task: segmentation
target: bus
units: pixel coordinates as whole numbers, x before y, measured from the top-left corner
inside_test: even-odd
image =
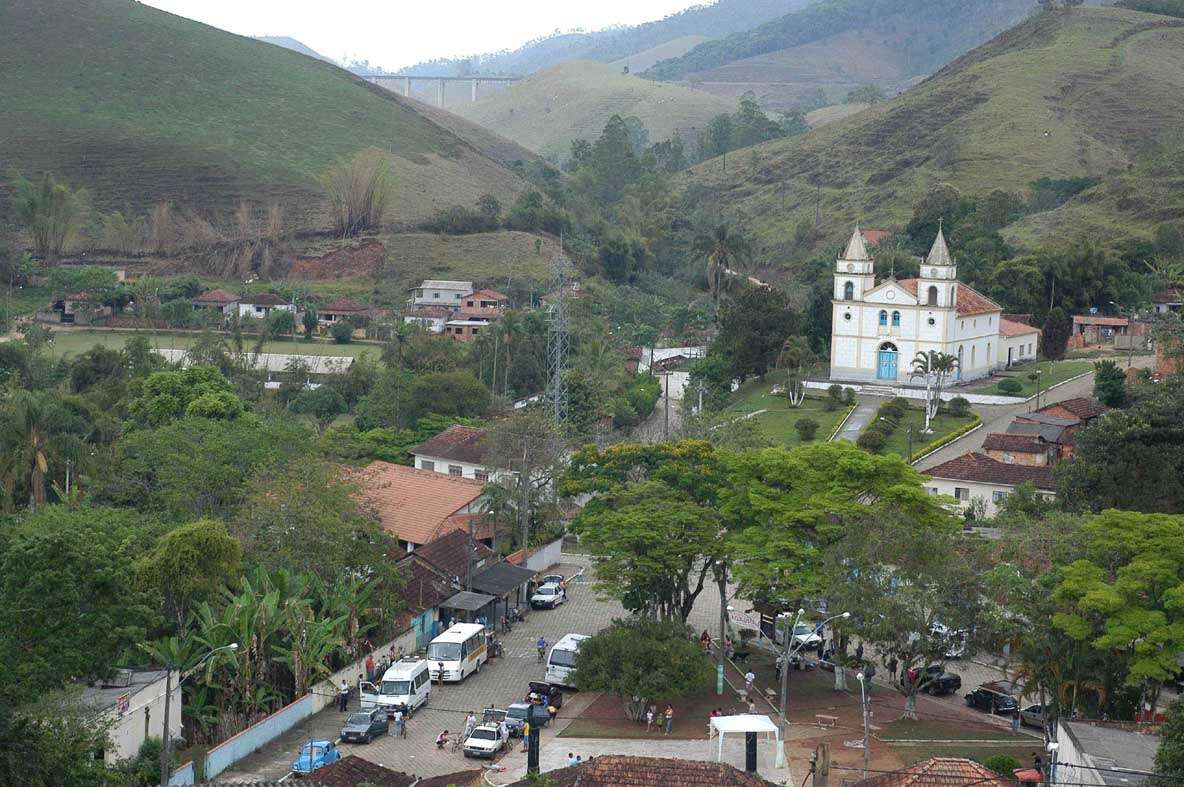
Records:
[[[361,708],[367,709],[379,706],[392,710],[397,706],[405,706],[408,712],[412,712],[428,702],[432,685],[429,675],[428,663],[420,657],[405,657],[391,665],[381,677],[377,685],[363,681],[361,685]]]
[[[460,682],[468,675],[480,671],[481,666],[488,658],[485,629],[481,624],[457,623],[429,643],[427,654],[432,681]]]
[[[551,648],[547,661],[544,681],[564,687],[574,687],[574,677],[579,649],[582,642],[590,637],[587,635],[568,633]]]

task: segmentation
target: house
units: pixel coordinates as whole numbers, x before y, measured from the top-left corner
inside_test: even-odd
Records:
[[[1130,320],[1123,317],[1115,317],[1096,315],[1074,315],[1072,319],[1073,327],[1073,335],[1076,340],[1072,345],[1076,347],[1109,343],[1113,342],[1115,336],[1128,334],[1130,329]]]
[[[295,304],[274,293],[259,293],[259,294],[244,296],[240,298],[237,305],[239,316],[261,319],[268,317],[273,311],[286,311],[294,314],[296,310]]]
[[[36,318],[41,321],[54,323],[88,325],[100,323],[112,317],[114,312],[111,306],[103,304],[95,294],[85,291],[67,295],[51,304],[49,310],[37,313]]]
[[[858,226],[835,264],[832,300],[832,342],[830,376],[832,380],[893,383],[909,381],[911,360],[919,352],[939,351],[958,358],[957,380],[982,378],[1009,361],[1014,361],[1020,345],[1036,344],[1036,329],[1025,331],[1021,324],[1009,326],[1007,335],[1002,332],[1002,309],[998,304],[957,280],[957,268],[940,227],[930,250],[921,263],[919,278],[876,280],[874,264]]]
[[[930,494],[952,497],[958,501],[958,507],[964,510],[974,501],[981,499],[985,506],[985,515],[992,518],[997,512],[998,506],[1015,487],[1030,482],[1043,497],[1051,499],[1055,496],[1055,486],[1051,467],[1002,462],[983,453],[972,452],[938,465],[924,472],[930,478],[924,483]]]
[[[192,302],[195,311],[215,311],[225,316],[233,315],[237,310],[237,306],[240,296],[221,289],[214,289],[205,292],[194,298]]]
[[[432,333],[444,333],[446,322],[451,318],[452,309],[441,306],[415,306],[405,311],[403,315],[403,322],[407,324],[414,324],[419,325]]]
[[[350,318],[365,318],[370,316],[371,311],[369,307],[351,299],[343,297],[331,301],[318,309],[317,314],[318,323],[325,325],[331,325],[336,322]]]
[[[1000,346],[1000,362],[1005,369],[1016,363],[1030,360],[1036,357],[1039,344],[1040,330],[1023,321],[1005,315],[1000,318],[999,324]]]
[[[879,246],[891,239],[892,234],[890,230],[882,229],[862,229],[861,233],[866,245],[871,246]]]
[[[471,341],[484,329],[488,328],[490,324],[487,320],[473,320],[453,319],[447,321],[444,326],[444,334],[454,339],[461,341]]]
[[[1055,465],[1060,457],[1060,444],[1047,442],[1041,435],[1028,433],[993,433],[986,436],[983,447],[984,453],[991,458],[1002,463],[1044,467]]]
[[[474,292],[472,281],[432,280],[425,280],[418,286],[408,291],[413,295],[409,301],[412,305],[421,306],[445,306],[449,308],[458,308],[462,303],[463,297]]]
[[[1156,293],[1151,296],[1151,301],[1155,314],[1161,314],[1169,312],[1181,312],[1184,308],[1184,290],[1177,288],[1167,288]]]
[[[486,430],[477,427],[453,425],[423,443],[412,448],[410,452],[416,468],[486,482],[497,479],[498,471],[491,474],[484,462],[484,444],[487,434]]]
[[[482,482],[376,460],[364,468],[351,474],[360,484],[363,502],[375,511],[383,528],[398,539],[400,546],[410,552],[438,537],[449,529],[447,521],[452,515],[482,512],[486,507],[485,486]]]
[[[1079,422],[1087,422],[1109,411],[1109,408],[1097,401],[1084,397],[1077,397],[1052,403],[1040,408],[1037,412],[1043,415],[1063,418],[1068,420],[1073,419]]]
[[[1015,787],[1017,781],[1002,776],[974,761],[962,758],[944,757],[935,757],[900,770],[871,776],[854,782],[854,787],[950,787],[972,785],[979,787]]]
[[[1115,787],[1131,787],[1147,781],[1154,771],[1154,760],[1160,737],[1134,725],[1114,723],[1060,720],[1057,725],[1057,765],[1050,785],[1109,785]]]
[[[510,303],[509,297],[502,293],[491,289],[482,289],[464,296],[462,302],[462,309],[486,309],[501,310],[507,308]]]
[[[136,756],[147,737],[161,737],[163,732],[166,674],[164,669],[117,669],[111,679],[83,689],[81,699],[83,705],[110,722],[109,743],[103,753],[105,762],[109,764]],[[182,700],[178,677],[174,671],[171,681],[169,719],[170,737],[180,737],[182,730]]]
[[[766,780],[755,774],[749,774],[728,764],[715,761],[653,757],[613,755],[601,755],[580,764],[547,771],[545,776],[558,787],[630,787],[637,785],[659,787],[773,787],[774,783]],[[527,787],[536,783],[530,779],[512,782],[512,787]]]
[[[498,561],[498,555],[486,545],[474,540],[472,551],[472,562],[470,567],[469,556],[470,537],[467,529],[458,527],[445,532],[430,542],[413,551],[412,556],[427,563],[453,582],[463,586],[471,568],[474,573]]]
[[[451,597],[459,587],[454,576],[447,575],[432,564],[420,558],[417,551],[405,554],[395,564],[401,569],[405,580],[399,591],[403,603],[399,615],[400,630],[410,632],[411,643],[416,650],[422,650],[439,632],[439,608],[442,602]]]

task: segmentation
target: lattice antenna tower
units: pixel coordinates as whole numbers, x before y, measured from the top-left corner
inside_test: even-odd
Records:
[[[565,435],[568,414],[567,407],[567,393],[563,373],[566,367],[569,344],[566,304],[570,286],[571,265],[562,250],[562,239],[561,248],[552,261],[553,299],[549,315],[548,348],[549,372],[549,395],[556,434]]]

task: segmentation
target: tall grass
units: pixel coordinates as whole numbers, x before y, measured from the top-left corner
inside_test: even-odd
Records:
[[[378,229],[383,221],[391,197],[392,187],[389,165],[383,153],[375,148],[357,153],[352,159],[340,161],[331,168],[321,180],[330,204],[335,231],[343,237],[354,236],[364,231]]]
[[[35,252],[39,255],[52,260],[58,259],[65,248],[81,230],[90,212],[87,193],[84,189],[74,190],[48,172],[39,183],[34,183],[18,175],[14,175],[14,207],[18,219],[28,232]]]

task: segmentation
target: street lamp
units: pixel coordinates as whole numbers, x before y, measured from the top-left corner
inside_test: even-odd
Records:
[[[862,671],[856,675],[861,687],[861,700],[863,724],[863,778],[868,779],[870,751],[869,753],[869,712],[868,699],[866,685],[866,674]]]
[[[166,683],[162,748],[160,766],[160,787],[168,787],[169,775],[169,762],[171,750],[170,721],[171,689],[172,691],[171,676],[174,665],[166,662]],[[213,649],[187,671],[178,676],[178,686],[213,656],[222,651],[237,651],[239,646],[236,642]]]
[[[907,428],[907,461],[910,465],[912,462],[912,450],[913,428],[910,424]],[[890,424],[897,428],[901,426],[899,422],[884,416],[880,416],[879,420]]]
[[[1056,784],[1056,771],[1058,762],[1057,757],[1058,757],[1059,743],[1055,740],[1051,740],[1046,745],[1046,749],[1049,753],[1050,757],[1050,770],[1048,782],[1051,784]]]
[[[782,741],[782,747],[778,752],[778,768],[782,761],[785,738],[787,694],[787,680],[791,658],[805,646],[807,640],[797,643],[796,647],[791,647],[796,627],[806,610],[799,608],[795,616],[793,624],[785,634],[783,661],[781,669],[780,701],[779,706],[779,724]],[[826,618],[815,628],[815,632],[824,629],[827,624],[837,619],[849,619],[851,615],[848,611]]]

